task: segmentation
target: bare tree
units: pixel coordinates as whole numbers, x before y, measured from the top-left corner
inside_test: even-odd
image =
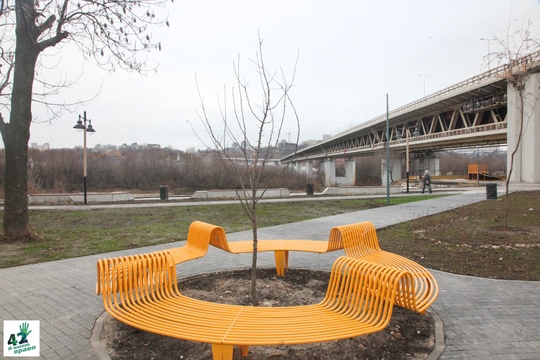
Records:
[[[219,155],[227,170],[228,176],[237,182],[236,194],[252,224],[253,249],[251,287],[251,299],[254,306],[258,304],[256,288],[257,268],[257,204],[274,181],[287,169],[288,165],[283,166],[270,180],[262,184],[261,176],[276,154],[282,135],[290,131],[283,128],[290,117],[296,128],[295,154],[297,150],[300,133],[299,118],[290,96],[290,92],[293,86],[298,56],[289,82],[283,71],[271,73],[264,62],[263,51],[263,41],[259,35],[259,45],[254,64],[258,75],[260,103],[254,102],[255,92],[249,86],[249,82],[242,77],[240,70],[240,61],[233,63],[236,85],[231,89],[232,99],[232,122],[228,117],[226,105],[219,105],[221,116],[221,123],[218,127],[209,117],[198,83],[197,86],[202,110],[198,114],[212,143],[212,147]],[[226,144],[235,145],[234,149]]]
[[[524,24],[514,25],[516,22],[510,24],[507,29],[505,36],[498,41],[502,50],[492,54],[502,63],[506,63],[506,69],[503,73],[503,76],[515,92],[517,96],[512,99],[508,98],[508,107],[513,106],[516,110],[516,136],[514,140],[514,148],[508,148],[509,158],[508,171],[505,186],[505,226],[506,230],[508,226],[509,200],[509,184],[514,170],[516,153],[520,150],[523,136],[527,129],[529,122],[534,115],[533,111],[539,99],[535,94],[538,91],[533,92],[529,90],[528,83],[535,70],[533,63],[537,60],[540,49],[540,43],[531,33],[533,23],[530,19]]]
[[[34,0],[14,0],[10,2],[5,0],[0,3],[0,107],[0,130],[5,146],[5,196],[3,230],[5,238],[20,238],[28,236],[28,147],[32,117],[33,86],[35,81],[44,81],[36,78],[36,70],[39,65],[40,55],[59,44],[70,41],[77,45],[85,57],[93,57],[102,68],[112,70],[118,65],[122,68],[139,72],[145,70],[146,59],[145,55],[148,51],[161,48],[161,44],[153,39],[150,32],[155,25],[168,24],[165,13],[161,13],[165,6],[166,0],[110,0],[94,1],[54,0],[42,2]],[[9,122],[2,115],[9,112]]]
[[[364,156],[356,158],[356,185],[361,186],[378,186],[382,183],[381,174],[381,168],[379,159],[372,156]]]

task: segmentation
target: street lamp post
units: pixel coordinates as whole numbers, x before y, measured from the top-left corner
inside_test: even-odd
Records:
[[[410,136],[411,136],[409,127],[405,124],[404,127],[406,135],[406,193],[409,193],[409,188],[410,182],[409,178],[410,172],[410,155],[409,140]],[[417,127],[415,127],[415,130],[412,135],[414,137],[419,136],[420,134]],[[400,133],[398,139],[402,138]]]
[[[87,134],[88,132],[91,136],[95,131],[89,119],[88,121],[86,115],[86,111],[84,111],[82,121],[80,114],[76,125],[73,128],[79,131],[83,131],[83,183],[84,203],[86,206],[87,202]],[[88,122],[88,127],[87,124],[87,120]]]
[[[389,113],[388,96],[388,92],[386,95],[386,182],[387,192],[386,201],[386,205],[390,205],[390,153],[389,122]]]
[[[406,129],[406,192],[408,195],[409,191],[409,186],[410,186],[409,182],[410,182],[409,178],[410,172],[410,155],[409,142],[409,138],[410,132],[408,126]]]
[[[431,76],[428,74],[420,74],[417,76],[421,77],[419,76],[423,77],[423,95],[425,98],[426,94],[426,77]]]

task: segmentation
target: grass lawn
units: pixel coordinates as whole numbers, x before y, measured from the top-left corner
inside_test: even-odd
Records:
[[[540,281],[540,198],[540,191],[511,193],[508,227],[505,226],[505,199],[502,195],[498,200],[489,200],[378,230],[379,241],[382,248],[412,259],[428,268],[460,274],[493,278]],[[200,220],[221,225],[227,233],[250,229],[251,225],[240,205],[201,205],[203,206],[86,210],[82,211],[36,210],[30,212],[31,229],[35,238],[24,242],[3,242],[0,254],[0,267],[8,267],[87,255],[185,240],[190,222]],[[376,207],[385,206],[385,198],[374,200],[343,200],[317,201],[317,207],[311,202],[300,201],[283,203],[261,203],[258,208],[259,227],[271,226]],[[413,201],[425,200],[425,196],[392,198],[392,204]]]
[[[189,226],[195,219],[222,226],[227,233],[251,229],[251,224],[241,205],[204,205],[165,207],[120,208],[85,210],[30,210],[30,228],[33,238],[23,242],[3,242],[0,254],[0,268],[82,256],[126,249],[186,240]],[[263,227],[301,221],[320,217],[385,206],[386,199],[353,200],[349,199],[341,200],[317,201],[317,207],[311,201],[295,201],[280,203],[262,203],[258,205],[258,226]],[[423,196],[393,198],[390,204],[426,200]]]
[[[540,191],[528,191],[509,194],[508,227],[505,226],[505,197],[501,197],[497,200],[488,200],[435,215],[421,218],[377,231],[381,248],[400,254],[418,262],[428,268],[459,274],[500,279],[527,280],[540,281]]]

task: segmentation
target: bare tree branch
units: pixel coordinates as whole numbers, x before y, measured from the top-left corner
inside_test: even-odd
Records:
[[[533,115],[533,110],[539,99],[532,94],[526,92],[526,85],[532,74],[530,66],[533,61],[531,54],[538,52],[540,49],[539,43],[531,34],[532,20],[527,19],[525,24],[515,25],[515,21],[508,24],[506,32],[499,42],[502,49],[494,54],[499,61],[506,63],[506,70],[502,75],[505,79],[517,93],[517,103],[515,106],[518,113],[518,117],[517,138],[513,149],[508,149],[510,153],[507,176],[505,184],[505,230],[508,226],[508,217],[510,204],[509,199],[509,185],[514,169],[516,155],[521,147],[522,139],[529,122]]]
[[[256,97],[253,89],[248,81],[242,77],[239,57],[233,64],[236,86],[231,89],[233,122],[229,121],[227,111],[227,100],[225,95],[223,105],[218,97],[218,106],[223,130],[218,133],[214,128],[208,114],[198,83],[197,88],[200,104],[200,110],[197,114],[213,146],[223,163],[229,177],[235,180],[239,186],[235,191],[244,211],[252,223],[253,239],[252,277],[251,292],[253,306],[258,303],[255,285],[257,262],[257,204],[277,178],[287,169],[288,163],[262,187],[261,177],[276,151],[280,141],[285,123],[292,119],[296,124],[296,133],[295,153],[298,148],[298,144],[300,129],[299,117],[290,96],[290,92],[293,86],[298,60],[297,56],[293,72],[292,79],[289,83],[281,68],[281,80],[277,79],[277,72],[270,72],[264,60],[263,47],[263,41],[259,33],[258,51],[255,58],[251,62],[255,67],[258,80],[260,95]],[[235,150],[227,146],[227,140],[239,146]],[[241,162],[237,157],[241,154]],[[293,110],[290,115],[289,107]]]
[[[41,64],[39,59],[45,50],[54,47],[69,38],[79,48],[84,58],[93,57],[99,66],[108,70],[113,70],[118,66],[125,69],[140,72],[154,69],[147,62],[147,52],[161,49],[161,42],[152,38],[152,31],[156,26],[169,25],[165,8],[166,0],[49,0],[42,3],[34,0],[15,0],[12,6],[6,0],[0,0],[0,37],[2,41],[0,47],[0,108],[9,110],[9,123],[5,123],[4,116],[0,117],[0,130],[5,147],[5,170],[4,174],[5,199],[3,228],[5,237],[24,238],[30,236],[28,229],[28,145],[32,120],[32,106],[33,100],[44,103],[50,108],[54,103],[47,100],[45,91],[39,97],[33,89],[36,78],[36,70]],[[43,80],[44,90],[57,91]],[[57,109],[65,109],[68,103],[59,103]]]

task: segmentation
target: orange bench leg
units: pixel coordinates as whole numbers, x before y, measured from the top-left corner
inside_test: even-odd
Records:
[[[241,352],[241,356],[243,357],[247,357],[249,353],[249,346],[247,345],[239,345],[238,347],[240,348]]]
[[[232,360],[233,358],[233,345],[217,344],[212,344],[212,348],[213,360]]]
[[[284,276],[285,274],[285,270],[288,268],[289,252],[288,250],[275,250],[274,252],[275,256],[276,270],[278,276]]]

